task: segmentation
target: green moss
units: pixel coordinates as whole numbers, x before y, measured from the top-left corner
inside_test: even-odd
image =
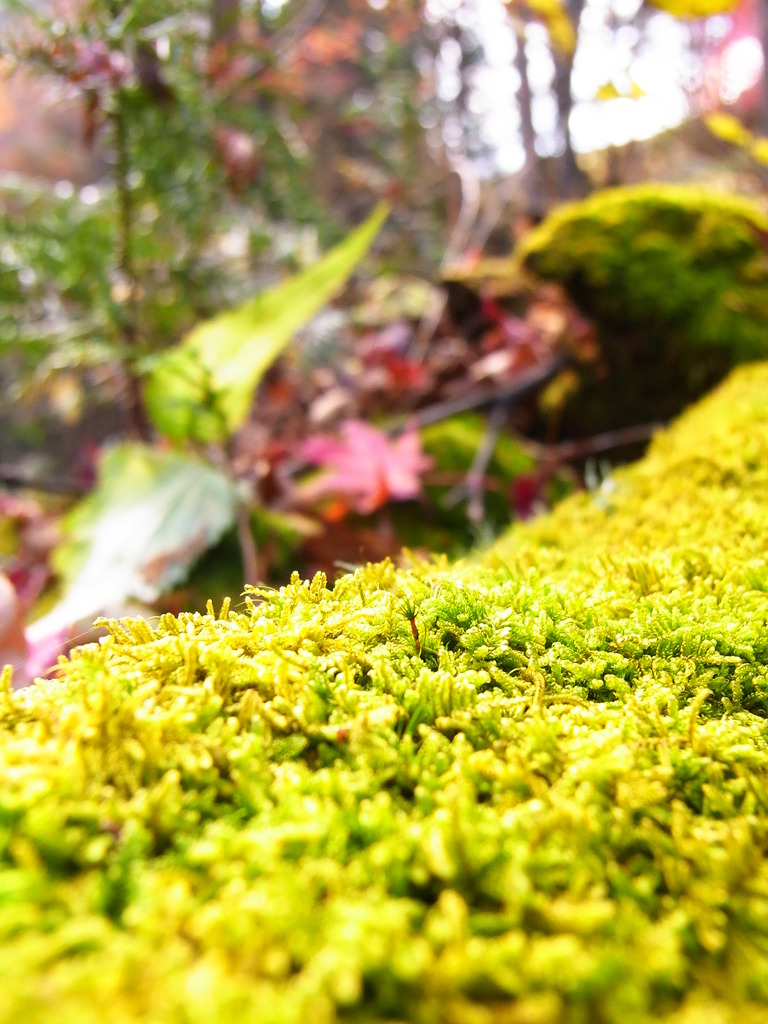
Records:
[[[602,191],[583,201],[560,206],[524,239],[511,261],[486,261],[471,272],[468,283],[495,293],[520,290],[520,268],[540,278],[559,283],[579,308],[595,322],[603,356],[598,372],[584,368],[582,388],[568,403],[564,423],[566,435],[581,435],[637,422],[670,419],[721,379],[734,364],[768,354],[768,217],[755,203],[740,197],[683,186],[651,184]]]
[[[618,328],[653,324],[667,332],[674,331],[676,344],[728,348],[736,359],[756,358],[766,353],[765,329],[768,322],[768,259],[765,246],[768,218],[755,204],[743,198],[680,186],[645,185],[603,191],[582,202],[562,206],[525,238],[517,255],[526,267],[541,276],[561,282],[597,322]]]
[[[759,1024],[768,1013],[768,363],[743,369],[653,445],[647,458],[593,494],[567,499],[549,518],[513,530],[498,546],[461,565],[367,566],[328,588],[323,577],[249,595],[240,609],[110,623],[110,636],[62,661],[59,679],[2,695],[0,821],[0,1020],[110,1022],[417,1022],[427,1024]]]

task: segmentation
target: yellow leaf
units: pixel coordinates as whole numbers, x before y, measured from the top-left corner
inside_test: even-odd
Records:
[[[726,13],[736,8],[742,0],[648,0],[649,5],[669,13],[677,17],[686,19],[704,17]]]
[[[632,99],[638,99],[646,96],[648,94],[631,78],[629,91],[626,95]]]
[[[761,137],[756,139],[750,148],[750,152],[753,158],[762,164],[768,166],[768,137]]]
[[[714,113],[705,117],[705,126],[717,137],[732,144],[743,147],[750,147],[754,140],[751,133],[740,120],[728,114],[720,113]]]
[[[626,99],[638,99],[647,95],[647,94],[634,80],[630,80],[630,85],[628,90],[621,90],[611,81],[604,84],[599,87],[595,95],[595,100],[604,101],[621,98]]]
[[[612,81],[609,81],[599,87],[595,95],[595,99],[601,101],[607,101],[618,98],[622,95]]]

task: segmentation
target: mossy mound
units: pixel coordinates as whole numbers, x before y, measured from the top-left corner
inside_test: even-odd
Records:
[[[682,186],[644,185],[602,191],[583,201],[561,206],[523,240],[516,255],[526,268],[540,276],[562,283],[586,313],[600,324],[620,331],[629,326],[653,326],[675,336],[668,341],[695,349],[719,348],[728,350],[736,361],[765,356],[768,319],[768,216],[752,202],[744,198]]]
[[[568,402],[563,425],[566,436],[582,436],[612,427],[671,418],[717,383],[736,363],[768,355],[768,217],[754,202],[738,196],[708,192],[694,187],[654,184],[604,190],[585,200],[560,206],[522,240],[511,260],[485,260],[462,278],[463,286],[499,294],[519,292],[521,270],[562,286],[575,305],[595,323],[602,355],[600,368],[582,370],[582,389]]]
[[[112,623],[108,639],[82,648],[60,667],[60,679],[1,696],[0,1020],[205,1024],[404,1021],[431,1024],[759,1024],[768,1013],[768,363],[743,369],[653,445],[648,457],[594,494],[569,499],[542,522],[517,528],[496,548],[462,565],[367,566],[328,588],[323,577],[249,595],[244,610]]]
[[[570,298],[596,323],[607,373],[595,380],[587,377],[582,395],[574,397],[567,424],[578,433],[578,421],[601,427],[671,417],[715,384],[735,363],[768,355],[768,216],[749,199],[682,186],[644,185],[603,191],[582,202],[561,206],[523,240],[516,257],[528,271],[564,286]],[[606,402],[605,384],[612,398]]]

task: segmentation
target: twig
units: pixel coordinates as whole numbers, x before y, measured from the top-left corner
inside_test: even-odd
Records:
[[[476,453],[471,466],[463,481],[452,489],[442,500],[448,508],[467,498],[467,513],[470,521],[476,524],[482,522],[484,515],[484,490],[485,474],[494,452],[499,434],[509,409],[509,401],[499,401],[492,408],[486,423],[485,433]]]
[[[10,487],[19,488],[26,488],[52,494],[68,494],[79,495],[87,493],[90,489],[87,485],[74,478],[55,476],[38,477],[33,473],[20,467],[7,464],[0,464],[0,483]]]
[[[454,397],[431,405],[399,419],[391,428],[391,432],[395,433],[402,428],[402,421],[406,420],[418,427],[423,427],[443,420],[466,411],[492,407],[499,403],[507,403],[510,408],[530,393],[541,387],[553,378],[571,362],[570,356],[562,354],[519,374],[513,381],[489,391],[475,391],[458,395]]]
[[[605,432],[585,438],[552,445],[526,440],[525,445],[538,459],[556,462],[568,462],[628,445],[648,441],[659,430],[663,428],[663,423],[656,422],[636,425]]]

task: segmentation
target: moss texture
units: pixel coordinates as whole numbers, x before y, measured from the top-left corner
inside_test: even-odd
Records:
[[[0,1020],[176,1024],[406,1021],[427,1024],[754,1024],[768,1020],[768,363],[744,368],[652,445],[651,454],[594,493],[569,499],[543,521],[517,528],[493,549],[462,565],[367,566],[328,588],[323,577],[249,595],[243,609],[112,623],[106,640],[82,648],[60,666],[60,678],[12,693],[7,672],[0,710],[0,937]]]

